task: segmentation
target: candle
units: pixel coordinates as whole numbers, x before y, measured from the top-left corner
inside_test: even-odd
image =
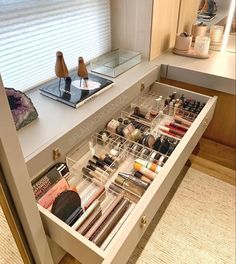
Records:
[[[194,48],[194,51],[196,55],[200,55],[200,56],[204,55],[208,55],[210,43],[210,38],[205,36],[200,36],[196,37]]]
[[[223,26],[213,25],[212,27],[211,25],[210,32],[210,38],[211,42],[221,42],[222,40],[223,32],[224,28]]]

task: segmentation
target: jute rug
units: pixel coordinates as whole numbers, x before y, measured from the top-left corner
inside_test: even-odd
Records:
[[[15,243],[5,217],[2,211],[1,205],[0,207],[0,264],[19,264],[23,263],[19,252]]]
[[[235,264],[235,187],[198,171],[190,167],[177,190],[178,185],[181,180],[181,174],[180,176],[158,212],[129,260],[128,264],[145,264],[163,263],[172,264],[172,263],[179,264],[212,264],[219,263]]]
[[[144,264],[165,263],[170,264],[174,263],[199,264],[223,263],[230,264],[235,264],[235,188],[231,185],[209,176],[194,169],[190,168],[184,177],[180,175],[174,186],[168,195],[128,262],[128,264]],[[22,263],[20,259],[11,235],[1,211],[0,212],[0,263],[9,264]]]

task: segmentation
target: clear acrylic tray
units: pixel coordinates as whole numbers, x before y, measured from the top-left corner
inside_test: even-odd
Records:
[[[141,62],[141,53],[133,51],[116,49],[118,50],[107,53],[91,61],[90,64],[91,71],[94,72],[109,76],[114,78],[123,73],[131,68]]]

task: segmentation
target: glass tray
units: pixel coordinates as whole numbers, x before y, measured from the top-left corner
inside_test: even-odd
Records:
[[[141,53],[133,51],[116,49],[118,50],[107,53],[97,58],[90,62],[90,67],[92,72],[100,73],[101,74],[112,77],[114,78],[128,70],[134,66],[141,62]]]

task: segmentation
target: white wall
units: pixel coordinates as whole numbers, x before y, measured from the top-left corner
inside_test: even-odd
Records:
[[[151,26],[152,8],[152,0],[111,0],[111,15],[112,19],[111,23],[112,27],[112,49],[121,48],[126,49],[130,49],[136,51],[141,51],[146,59],[149,57],[150,39]]]

